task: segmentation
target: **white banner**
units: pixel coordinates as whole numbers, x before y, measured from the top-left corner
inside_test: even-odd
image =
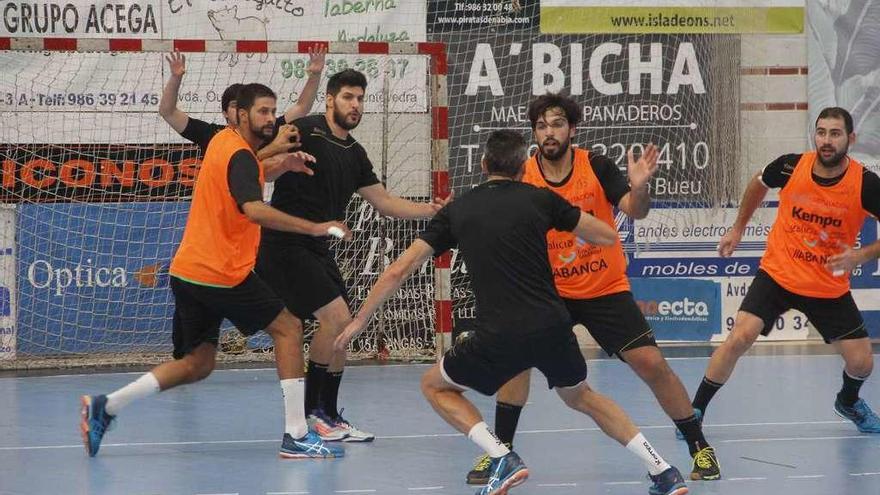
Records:
[[[426,3],[422,1],[394,0],[116,0],[112,2],[88,0],[58,1],[19,2],[7,1],[0,3],[0,36],[41,37],[177,39],[290,40],[363,41],[392,42],[424,41],[426,36]]]
[[[0,360],[14,359],[16,354],[16,264],[15,241],[15,206],[5,205],[0,208]]]

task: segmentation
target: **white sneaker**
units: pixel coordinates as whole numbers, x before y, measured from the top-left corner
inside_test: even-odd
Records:
[[[309,429],[315,432],[324,441],[339,441],[345,439],[348,434],[346,430],[339,426],[320,409],[317,409],[310,412],[307,418],[307,422]]]
[[[342,441],[347,442],[372,442],[375,438],[374,434],[360,430],[353,425],[342,416],[342,409],[334,422],[335,426],[346,433],[346,435]]]

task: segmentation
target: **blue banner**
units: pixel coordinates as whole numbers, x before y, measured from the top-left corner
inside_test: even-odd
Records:
[[[632,290],[637,303],[654,331],[657,340],[708,341],[721,327],[721,305],[720,284],[712,281],[687,279],[676,279],[675,281],[638,278],[631,279]]]
[[[18,351],[27,354],[42,354],[131,351],[133,347],[145,350],[169,350],[173,298],[168,287],[168,266],[181,238],[189,207],[188,202],[151,202],[145,203],[62,204],[24,204],[19,209],[18,249],[19,308],[18,315]]]

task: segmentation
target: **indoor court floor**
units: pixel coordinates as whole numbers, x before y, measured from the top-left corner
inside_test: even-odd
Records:
[[[273,369],[219,370],[202,383],[178,388],[127,407],[106,437],[97,458],[89,459],[83,451],[78,430],[80,394],[106,393],[134,379],[139,373],[68,374],[49,376],[7,376],[0,378],[0,494],[114,494],[147,495],[246,494],[262,495],[409,494],[473,494],[477,489],[464,484],[464,477],[478,454],[477,447],[438,418],[419,393],[419,379],[427,364],[349,366],[344,376],[340,402],[352,423],[377,435],[373,444],[345,444],[346,458],[331,460],[281,460],[278,456],[283,421],[280,388]],[[689,483],[692,494],[806,495],[811,494],[880,494],[880,435],[862,434],[832,413],[832,404],[841,380],[841,359],[835,355],[812,355],[797,352],[743,357],[732,378],[710,405],[705,426],[708,439],[716,448],[722,467],[722,481]],[[604,436],[589,418],[566,408],[535,371],[530,401],[523,411],[515,447],[530,468],[529,482],[511,491],[519,495],[647,494],[648,485],[643,467],[621,446]],[[622,363],[614,359],[591,359],[588,363],[590,384],[619,402],[663,456],[687,474],[691,466],[685,444],[675,440],[672,423],[664,415],[648,388]],[[708,363],[703,349],[702,355],[674,357],[669,361],[692,395]],[[880,379],[879,375],[863,386],[862,395],[875,409],[880,408]],[[494,400],[469,392],[492,426]]]

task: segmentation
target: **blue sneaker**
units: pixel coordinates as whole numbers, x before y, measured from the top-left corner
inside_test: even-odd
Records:
[[[688,489],[679,470],[673,466],[656,476],[648,475],[649,480],[653,483],[649,490],[649,495],[683,495],[688,493]]]
[[[344,457],[344,449],[333,446],[327,446],[315,432],[309,430],[303,438],[295,439],[288,433],[284,434],[281,447],[279,454],[282,458],[294,459],[303,458],[339,458]]]
[[[86,395],[81,397],[81,421],[80,426],[83,443],[87,453],[90,457],[94,457],[98,452],[103,436],[109,428],[115,417],[108,414],[105,409],[107,398],[105,395],[90,396]]]
[[[694,414],[701,425],[703,420],[703,413],[700,409],[694,408]],[[684,441],[685,440],[684,436],[678,428],[679,427],[675,426],[675,433],[676,439]]]
[[[521,484],[527,480],[528,476],[528,470],[520,457],[512,451],[505,456],[498,458],[493,458],[489,468],[490,476],[488,484],[476,493],[476,495],[505,495],[509,489]]]
[[[834,409],[835,413],[841,417],[852,421],[861,433],[880,433],[880,417],[877,416],[863,399],[859,399],[850,407],[846,407],[841,404],[839,400],[835,400]]]

